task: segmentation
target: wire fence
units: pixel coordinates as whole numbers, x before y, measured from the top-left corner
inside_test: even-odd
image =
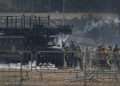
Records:
[[[89,57],[88,59],[88,54],[85,50],[83,53],[84,53],[82,58],[82,64],[78,63],[79,65],[74,66],[74,62],[71,68],[65,59],[64,66],[65,67],[58,69],[60,68],[57,68],[53,65],[43,63],[43,64],[37,66],[33,64],[35,62],[31,62],[30,65],[23,65],[20,63],[15,65],[17,66],[13,68],[13,65],[11,64],[6,65],[9,66],[6,68],[4,67],[0,69],[0,86],[119,86],[120,82],[120,75],[119,66],[118,66],[114,64],[110,64],[109,66],[107,63],[107,59],[105,63],[106,65],[102,65],[104,64],[100,62],[100,59],[95,59],[97,58],[96,51],[94,52],[89,51]],[[81,64],[83,68],[81,70],[81,66],[80,66]],[[95,60],[96,62],[96,63],[94,62]]]

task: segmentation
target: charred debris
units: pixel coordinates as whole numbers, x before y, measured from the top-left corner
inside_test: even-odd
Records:
[[[52,47],[57,45],[56,44],[55,40],[57,35],[60,34],[65,34],[63,35],[71,34],[72,32],[71,28],[68,26],[63,26],[59,25],[53,26],[50,25],[50,18],[49,16],[45,17],[33,16],[26,16],[22,15],[24,16],[1,16],[0,19],[0,63],[17,63],[22,62],[23,66],[24,64],[28,64],[29,61],[36,61],[36,65],[38,65],[41,63],[45,63],[52,62],[50,63],[55,64],[56,67],[62,67],[64,64],[64,53],[62,49],[63,48],[56,48]]]

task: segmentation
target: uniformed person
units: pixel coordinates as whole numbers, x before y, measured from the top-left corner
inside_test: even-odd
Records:
[[[102,53],[103,60],[102,65],[104,67],[108,67],[108,62],[107,64],[108,56],[108,48],[104,47],[103,46]]]
[[[77,60],[76,53],[75,53],[77,48],[76,45],[76,44],[72,39],[70,46],[70,53],[69,53],[70,55],[69,59],[71,64],[70,65],[75,68],[77,65]]]
[[[65,60],[67,64],[67,67],[72,67],[73,65],[74,60],[73,59],[73,52],[70,47],[66,47],[65,50],[64,54],[65,52],[64,56],[65,54]]]
[[[83,64],[82,59],[83,61],[82,56],[82,52],[80,47],[78,46],[75,51],[74,56],[74,57],[76,61],[74,62],[76,62],[75,65],[75,66],[79,66],[82,71],[83,67]]]
[[[88,47],[86,49],[86,64],[89,65],[90,57],[90,51]]]
[[[69,49],[70,48],[66,47],[64,49],[64,53],[65,61],[67,65],[68,68],[70,66],[69,61],[69,51],[68,53]]]
[[[119,50],[118,45],[115,45],[115,48],[113,50],[113,63],[118,69],[119,71],[120,69],[120,62],[119,55],[120,57],[119,52],[120,48]]]
[[[109,46],[108,49],[108,53],[107,62],[110,67],[112,64],[113,55],[113,51],[112,46]]]
[[[105,67],[107,64],[107,49],[104,47],[103,46],[99,46],[97,49],[97,54],[96,52],[97,59],[96,60],[96,64],[101,67]]]

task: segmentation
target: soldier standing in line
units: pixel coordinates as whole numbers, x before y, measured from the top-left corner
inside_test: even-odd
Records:
[[[96,51],[96,58],[94,60],[94,65],[96,66],[100,66],[101,62],[101,56],[102,58],[101,52],[102,46],[98,46],[97,50]]]
[[[119,55],[120,57],[119,53],[119,50],[118,45],[115,45],[115,48],[113,50],[113,64],[118,68],[116,69],[120,70],[120,63],[119,60],[120,62]]]
[[[107,60],[107,64],[110,65],[108,66],[112,68],[112,63],[113,55],[113,51],[112,46],[109,46],[108,49],[108,53],[107,57],[108,55]]]
[[[80,47],[79,45],[76,49],[75,53],[74,54],[74,58],[77,58],[75,59],[76,61],[75,60],[76,64],[77,65],[74,65],[78,67],[78,65],[80,69],[83,70],[83,64],[82,59],[83,61],[82,56],[82,52]]]
[[[64,51],[65,55],[65,60],[67,64],[67,67],[73,67],[74,65],[74,53],[72,49],[70,48],[72,47],[67,47],[63,50],[66,50]]]
[[[70,46],[70,55],[69,59],[71,63],[72,68],[73,67],[76,67],[76,58],[75,54],[76,50],[76,44],[72,39]]]
[[[96,64],[97,66],[102,67],[106,67],[107,65],[107,49],[105,47],[101,46],[99,46],[97,50],[96,57],[97,55]]]
[[[87,65],[89,65],[90,57],[90,51],[88,47],[86,49],[86,61]]]
[[[66,51],[64,51],[66,64],[67,64],[67,67],[71,67],[71,63],[69,57],[70,59],[70,51],[69,47],[65,47],[65,49],[64,50]]]
[[[103,67],[107,67],[108,66],[107,61],[107,48],[103,47],[101,50],[101,66]]]

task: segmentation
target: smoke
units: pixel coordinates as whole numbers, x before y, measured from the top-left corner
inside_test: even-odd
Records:
[[[67,23],[68,21],[70,25],[74,25],[73,30],[72,38],[69,38],[69,40],[72,39],[70,40],[75,39],[73,40],[77,42],[78,41],[79,41],[83,43],[83,44],[87,43],[86,44],[92,43],[90,44],[100,43],[99,44],[103,43],[107,43],[107,44],[111,43],[116,44],[114,43],[119,43],[118,37],[119,39],[120,35],[120,29],[119,31],[120,25],[120,19],[118,15],[117,16],[115,15],[109,15],[95,16],[97,15],[92,16],[82,15],[84,16],[80,16],[79,18],[76,17],[73,19],[66,20]],[[94,42],[95,40],[95,43]]]
[[[87,32],[95,28],[102,28],[100,29],[107,27],[112,27],[112,25],[115,27],[120,24],[120,20],[117,16],[116,18],[111,17],[109,18],[104,18],[106,19],[100,18],[97,22],[92,20],[92,21],[87,20],[89,21],[87,21],[85,26],[84,27],[84,32]],[[105,29],[110,29],[108,28],[107,28]],[[114,28],[113,27],[113,29],[114,29]]]
[[[63,48],[63,43],[66,43],[67,39],[71,36],[69,35],[60,34],[59,36],[58,34],[57,40],[58,38],[57,45],[59,48]]]
[[[1,10],[6,11],[4,10],[9,10],[14,7],[13,4],[13,0],[0,0],[0,6]]]

